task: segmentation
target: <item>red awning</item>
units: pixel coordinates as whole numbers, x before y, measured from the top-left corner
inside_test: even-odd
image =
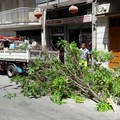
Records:
[[[17,41],[21,40],[21,37],[11,36],[0,36],[0,40],[6,40],[4,39],[9,40],[19,40]]]

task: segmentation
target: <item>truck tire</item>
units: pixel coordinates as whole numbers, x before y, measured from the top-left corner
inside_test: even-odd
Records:
[[[10,64],[7,68],[7,74],[9,78],[10,78],[16,75],[18,72],[15,66],[11,65]]]

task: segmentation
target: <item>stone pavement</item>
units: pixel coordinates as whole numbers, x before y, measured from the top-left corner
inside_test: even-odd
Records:
[[[112,111],[113,110],[106,112],[97,112],[95,109],[95,104],[93,101],[89,100],[88,100],[84,103],[80,104],[76,104],[75,102],[70,99],[67,100],[67,104],[59,105],[54,104],[49,98],[50,97],[44,97],[37,99],[32,99],[25,97],[24,97],[19,93],[19,89],[15,89],[17,88],[15,84],[16,83],[10,83],[10,79],[6,76],[0,76],[0,120],[120,120],[120,106],[116,107],[118,108],[118,112],[117,114]],[[15,98],[9,99],[7,97],[3,97],[8,94],[6,93],[17,93],[17,95]]]

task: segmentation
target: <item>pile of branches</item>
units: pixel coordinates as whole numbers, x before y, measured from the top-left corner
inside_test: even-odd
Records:
[[[54,99],[61,100],[63,98],[71,96],[69,94],[73,93],[73,92],[86,97],[92,99],[97,102],[104,102],[112,104],[112,106],[114,106],[114,102],[112,98],[119,98],[120,96],[120,73],[119,69],[111,70],[102,66],[102,63],[107,61],[111,59],[112,57],[111,53],[109,53],[101,51],[95,51],[97,50],[92,51],[93,60],[93,64],[91,66],[87,66],[87,67],[81,64],[80,64],[82,60],[80,57],[82,53],[80,51],[75,42],[69,43],[65,40],[61,40],[61,41],[57,43],[60,48],[65,50],[64,58],[65,62],[63,63],[59,60],[54,58],[42,60],[38,58],[38,59],[31,61],[28,66],[28,76],[23,76],[25,77],[19,76],[13,78],[13,81],[17,81],[16,82],[21,84],[22,91],[24,95],[38,97],[42,95],[55,95],[50,99]]]
[[[96,50],[92,51],[93,60],[93,64],[91,66],[87,66],[87,67],[81,64],[80,64],[82,60],[80,57],[82,53],[80,51],[75,42],[69,43],[67,41],[63,41],[63,40],[59,42],[58,45],[64,48],[65,52],[65,64],[61,63],[60,61],[56,61],[51,69],[51,71],[54,72],[49,75],[51,76],[53,75],[54,77],[59,76],[57,75],[64,76],[69,82],[69,84],[71,88],[74,88],[80,92],[80,94],[81,94],[88,98],[92,99],[97,102],[103,102],[103,101],[112,105],[114,110],[114,105],[116,98],[119,98],[120,96],[120,73],[119,69],[111,69],[113,70],[104,67],[102,63],[107,62],[112,59],[112,53],[110,52],[98,51]]]

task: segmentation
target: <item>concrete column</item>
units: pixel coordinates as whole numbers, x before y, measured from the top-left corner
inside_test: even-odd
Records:
[[[96,16],[97,10],[97,2],[96,1],[92,3],[92,50],[97,49],[97,31],[96,26],[97,20]]]
[[[42,21],[42,25],[41,38],[41,43],[43,48],[47,47],[46,46],[46,42],[47,44],[46,39],[46,9],[43,9],[43,14],[42,19],[43,17]]]

